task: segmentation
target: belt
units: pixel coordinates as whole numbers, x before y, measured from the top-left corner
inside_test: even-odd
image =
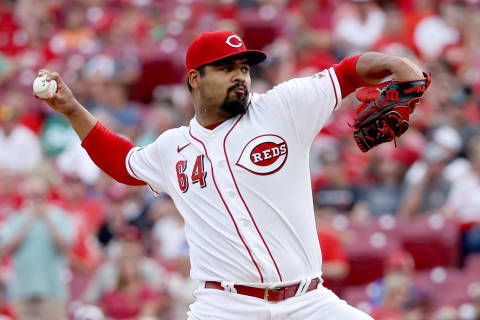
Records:
[[[271,288],[258,288],[241,285],[234,285],[237,294],[240,294],[258,298],[273,302],[283,301],[296,295],[300,285],[300,283],[294,285],[281,287]],[[212,281],[205,281],[205,288],[216,289],[221,290],[225,290],[225,289],[220,282]],[[311,280],[311,281],[305,293],[316,289],[321,281],[318,277]]]

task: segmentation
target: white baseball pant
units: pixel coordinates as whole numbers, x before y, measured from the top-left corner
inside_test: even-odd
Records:
[[[190,307],[187,320],[302,320],[374,320],[371,317],[361,311],[350,306],[343,300],[339,299],[334,293],[320,284],[316,290],[311,291],[299,296],[292,297],[286,300],[279,302],[268,302],[262,299],[215,289],[206,289],[201,286],[194,293],[196,300]]]

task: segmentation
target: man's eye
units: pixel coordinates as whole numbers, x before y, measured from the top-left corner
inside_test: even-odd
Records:
[[[227,72],[229,72],[233,69],[230,67],[223,67],[221,70]]]
[[[242,67],[242,72],[248,73],[247,72],[249,71],[249,67]]]

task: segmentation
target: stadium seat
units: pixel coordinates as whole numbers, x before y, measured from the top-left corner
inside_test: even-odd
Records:
[[[379,278],[383,275],[384,267],[384,262],[389,253],[396,251],[400,246],[395,233],[385,229],[377,221],[366,224],[351,224],[348,229],[352,235],[352,239],[346,246],[350,267],[350,271],[345,281],[345,285],[361,285],[375,280]]]
[[[415,266],[417,270],[421,270],[430,269],[436,266],[451,267],[457,266],[459,256],[460,236],[458,227],[455,222],[446,220],[442,217],[438,215],[433,215],[420,218],[413,221],[404,222],[399,225],[399,235],[402,247],[412,255],[415,261]]]

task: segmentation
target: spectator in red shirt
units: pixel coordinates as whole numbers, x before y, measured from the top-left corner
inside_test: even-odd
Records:
[[[101,299],[100,304],[106,316],[115,319],[143,319],[143,317],[155,317],[161,306],[161,303],[167,301],[163,297],[145,282],[141,274],[139,264],[139,260],[131,256],[127,255],[118,260],[118,264],[119,270],[117,286],[112,290],[105,293]],[[128,234],[123,236],[137,239],[141,239],[141,231],[134,227],[126,227],[122,232]]]
[[[349,268],[346,251],[339,235],[330,227],[328,222],[330,219],[328,211],[317,210],[316,214],[317,226],[317,231],[322,253],[322,278],[325,280],[324,285],[333,291],[339,293],[342,287],[342,280],[348,275]]]

